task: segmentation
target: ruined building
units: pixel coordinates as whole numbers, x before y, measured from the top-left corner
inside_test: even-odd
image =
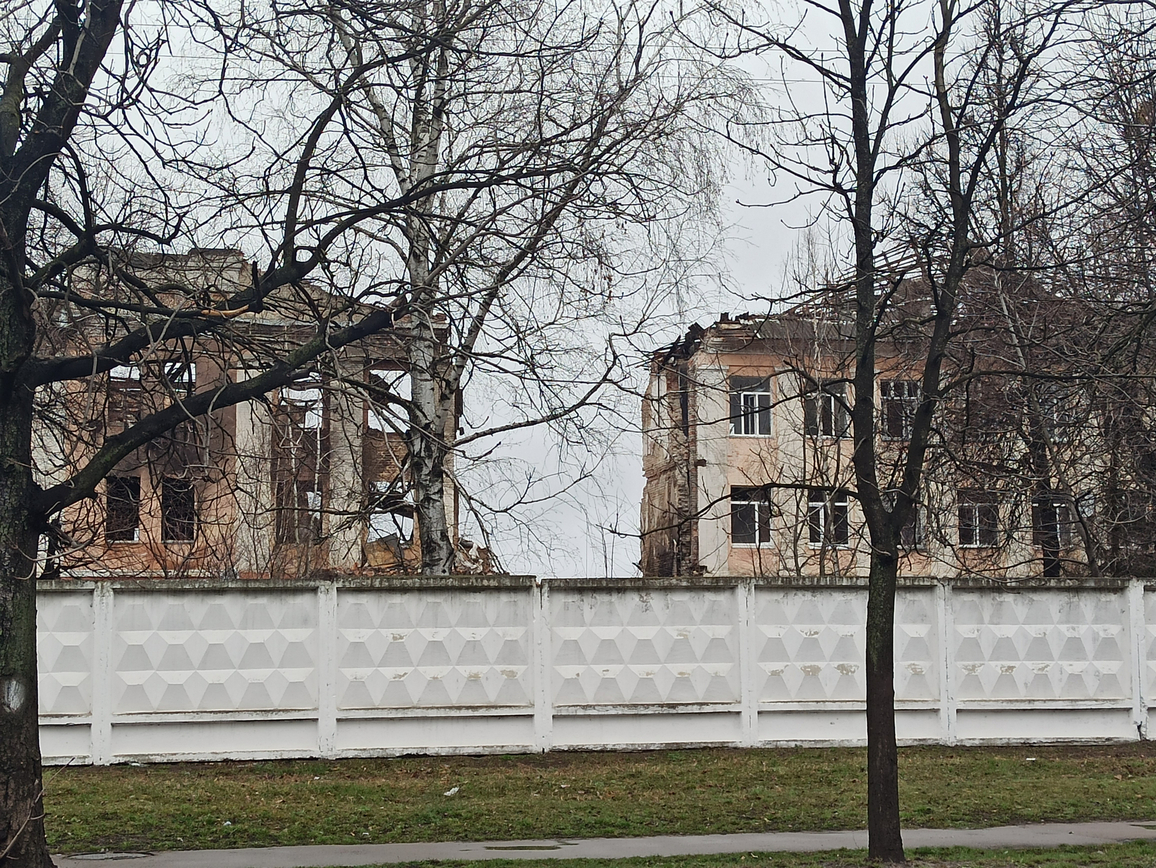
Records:
[[[1076,303],[1024,291],[1010,298],[981,285],[964,301],[945,374],[946,398],[938,408],[916,516],[903,531],[901,575],[947,577],[976,574],[996,577],[1152,574],[1156,564],[1156,481],[1156,405],[1149,378],[1107,372],[1104,360],[1094,360],[1088,319]],[[643,412],[645,489],[641,505],[643,575],[864,576],[868,568],[868,533],[854,494],[850,418],[854,345],[847,296],[835,293],[772,315],[724,316],[705,329],[694,325],[682,340],[653,354]],[[881,484],[897,486],[924,363],[919,287],[907,287],[880,333],[874,396]]]
[[[299,371],[293,383],[257,399],[194,417],[143,446],[111,470],[95,498],[66,509],[45,544],[46,576],[289,578],[328,571],[346,573],[412,570],[421,561],[406,473],[405,421],[395,408],[372,397],[387,392],[404,397],[407,387],[404,357],[395,335],[385,333],[329,356],[310,369]],[[223,325],[215,338],[190,340],[159,338],[125,366],[38,394],[37,470],[42,486],[63,479],[92,456],[102,443],[156,410],[259,369],[316,333],[320,318],[342,316],[338,303],[313,286],[282,289],[282,296]],[[130,255],[120,271],[123,280],[146,280],[171,305],[206,304],[233,293],[251,279],[255,268],[234,250],[195,250],[185,255]],[[99,347],[115,339],[132,324],[71,304],[45,311],[45,339],[67,349]],[[116,277],[76,275],[77,293],[117,298]],[[456,529],[456,498],[451,486],[445,502],[451,529]]]

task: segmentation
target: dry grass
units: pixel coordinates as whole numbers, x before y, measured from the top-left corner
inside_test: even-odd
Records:
[[[151,850],[331,843],[579,837],[858,828],[865,826],[864,751],[857,749],[754,749],[607,753],[559,753],[523,756],[233,763],[63,768],[48,771],[46,803],[52,848],[58,852],[147,849]],[[902,809],[908,827],[985,826],[1021,822],[1127,819],[1156,820],[1156,746],[1130,744],[1106,746],[990,748],[909,748],[901,751]]]

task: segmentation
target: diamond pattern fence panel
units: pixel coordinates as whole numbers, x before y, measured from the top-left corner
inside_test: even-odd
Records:
[[[867,694],[863,664],[866,644],[866,590],[841,587],[829,587],[820,589],[760,588],[756,591],[754,628],[758,698],[762,703],[789,703],[864,702]],[[936,596],[933,588],[900,589],[896,602],[895,671],[897,700],[938,700],[940,693]]]
[[[38,657],[38,686],[40,711],[42,715],[59,716],[91,715],[93,703],[94,610],[92,593],[48,593],[39,595],[37,603]]]
[[[229,590],[216,592],[151,590],[147,592],[117,592],[112,643],[112,708],[114,714],[226,711],[245,712],[317,709],[318,703],[318,611],[316,590]]]
[[[755,627],[757,672],[762,677],[758,695],[761,702],[805,702],[862,701],[865,696],[864,654],[866,592],[853,589],[807,590],[788,588],[760,588],[755,595]]]
[[[855,740],[864,697],[865,589],[844,584],[798,587],[761,580],[665,580],[658,585],[513,581],[484,585],[468,579],[407,580],[401,585],[359,579],[354,582],[298,582],[288,587],[223,584],[53,583],[38,595],[40,713],[48,731],[48,761],[108,762],[129,754],[164,760],[173,745],[206,744],[205,756],[343,756],[337,734],[344,721],[370,720],[384,741],[420,751],[422,742],[395,732],[419,733],[436,717],[441,751],[470,752],[472,733],[485,731],[486,743],[547,751],[555,743],[609,744],[614,714],[633,727],[639,715],[657,713],[654,743],[684,743],[693,721],[726,728],[725,743],[757,744],[778,738],[792,741]],[[992,588],[967,583],[903,587],[896,600],[896,700],[912,722],[912,738],[943,741],[1046,737],[1070,738],[1117,737],[1131,725],[1143,733],[1156,690],[1156,595],[1137,580],[1129,584],[1088,581],[1073,587]],[[275,745],[277,727],[298,727]],[[995,724],[992,710],[1009,712]]]
[[[494,589],[478,591],[456,590],[385,592],[377,590],[344,590],[338,596],[337,629],[337,707],[342,710],[459,707],[527,707],[533,704],[530,634],[533,616],[531,595],[518,589]]]
[[[1145,589],[1143,596],[1143,616],[1140,631],[1140,649],[1139,654],[1142,664],[1141,680],[1147,705],[1156,706],[1156,589],[1150,590]]]
[[[954,627],[951,652],[955,667],[956,692],[959,702],[982,701],[1126,700],[1132,696],[1130,646],[1126,595],[1118,591],[1039,589],[1011,592],[957,589],[953,593],[952,620]]]
[[[549,593],[549,622],[551,629],[552,700],[554,707],[613,706],[737,703],[740,698],[737,607],[734,589],[659,588],[657,589],[565,589]]]

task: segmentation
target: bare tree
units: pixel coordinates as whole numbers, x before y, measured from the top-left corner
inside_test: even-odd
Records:
[[[482,0],[404,4],[363,0],[357,2],[278,4],[265,19],[244,21],[248,60],[281,67],[295,99],[307,104],[342,97],[329,169],[302,193],[341,202],[352,212],[385,198],[407,199],[405,206],[380,215],[362,230],[373,235],[381,279],[372,292],[406,299],[407,318],[400,323],[411,383],[410,393],[387,401],[405,435],[425,573],[452,573],[455,554],[446,510],[463,492],[448,484],[449,458],[464,446],[490,435],[484,428],[458,437],[453,428],[454,408],[471,377],[515,380],[526,404],[496,426],[498,431],[565,419],[623,373],[613,339],[624,339],[653,308],[633,295],[659,272],[658,263],[679,254],[665,225],[706,217],[715,172],[700,115],[723,80],[713,68],[671,52],[678,29],[657,22],[664,13],[657,3],[629,3],[602,11],[577,2]],[[594,342],[594,353],[562,353],[576,333]]]
[[[205,492],[169,470],[191,449],[220,447],[220,415],[247,402],[266,399],[283,419],[278,447],[300,469],[322,460],[319,449],[306,448],[288,391],[323,384],[334,401],[353,393],[402,409],[429,572],[451,569],[443,494],[444,461],[454,436],[451,409],[471,365],[532,374],[547,396],[551,379],[533,373],[547,322],[603,309],[617,288],[612,238],[661,236],[670,194],[709,193],[710,159],[679,131],[703,88],[683,91],[667,59],[671,42],[659,8],[627,6],[586,16],[578,7],[484,3],[271,5],[267,11],[173,2],[145,12],[122,3],[25,0],[0,20],[7,75],[0,98],[0,855],[12,866],[50,865],[44,834],[36,688],[35,580],[66,544],[56,519],[104,494],[107,532],[123,531],[116,506],[134,502],[132,476],[117,471],[151,449],[174,509],[160,534],[183,540],[197,532],[188,508]],[[226,360],[216,375],[194,386],[163,366],[116,424],[76,443],[64,461],[41,462],[54,410],[76,410],[88,396],[112,396],[123,369],[175,361],[183,352]],[[222,280],[140,267],[141,255],[203,236],[264,252],[265,263]],[[404,346],[413,392],[363,370],[382,334]],[[559,419],[617,368],[613,354],[594,353],[604,368],[544,414]],[[287,510],[312,510],[294,470],[281,474]],[[206,439],[176,442],[175,431],[199,427]],[[166,64],[183,58],[193,64],[176,75]],[[86,413],[102,426],[112,406]],[[285,533],[300,540],[302,522]]]
[[[1015,51],[999,53],[993,40],[981,38],[977,12],[999,4],[942,2],[936,4],[811,3],[806,7],[822,20],[776,26],[757,25],[739,14],[726,16],[748,50],[775,51],[784,61],[784,88],[793,95],[775,120],[771,145],[757,151],[804,192],[821,196],[823,212],[844,226],[851,262],[849,287],[834,311],[853,360],[844,399],[851,422],[854,494],[865,518],[870,545],[867,639],[868,827],[871,858],[902,862],[894,707],[893,643],[896,583],[903,533],[917,507],[937,411],[945,399],[945,367],[968,274],[977,252],[990,242],[976,222],[976,206],[1002,131],[1032,98],[1033,77],[1061,21],[1061,13],[1022,12],[998,27],[1018,40]],[[918,339],[905,339],[919,353],[918,396],[902,451],[881,446],[879,409],[875,406],[877,362],[881,345],[898,338],[897,327],[918,323]],[[992,102],[977,84],[980,72],[997,59],[1007,62],[1000,101]],[[922,208],[905,221],[905,202],[920,198]],[[910,252],[883,260],[880,250]],[[912,278],[922,287],[916,299],[911,294]],[[804,100],[795,81],[812,91]],[[822,49],[815,46],[815,33],[825,41]]]

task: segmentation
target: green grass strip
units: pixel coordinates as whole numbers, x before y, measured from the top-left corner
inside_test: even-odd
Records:
[[[850,829],[865,827],[865,755],[862,749],[718,749],[627,753],[559,753],[511,756],[229,763],[60,768],[47,770],[45,797],[50,843],[56,853],[347,843],[371,843]],[[901,750],[901,806],[905,827],[980,827],[1029,822],[1156,819],[1156,747],[1141,743],[1123,745],[984,748],[919,747]]]

